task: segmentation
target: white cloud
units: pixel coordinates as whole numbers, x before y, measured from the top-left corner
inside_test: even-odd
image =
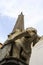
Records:
[[[43,20],[43,0],[0,0],[0,12],[2,15],[6,15],[14,18],[15,17],[16,19],[18,15],[18,13],[19,15],[22,10],[25,16],[25,28],[29,26],[35,26],[35,23],[36,25],[39,21]]]

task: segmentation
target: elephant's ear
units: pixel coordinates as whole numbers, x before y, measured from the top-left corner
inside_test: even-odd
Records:
[[[3,49],[0,49],[0,61],[6,57],[7,56],[9,56],[9,53],[11,48],[11,44],[7,45],[5,45],[1,48]]]

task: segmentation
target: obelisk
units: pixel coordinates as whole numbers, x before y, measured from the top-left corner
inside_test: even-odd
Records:
[[[24,16],[22,12],[21,13],[19,16],[18,14],[18,18],[14,27],[12,33],[15,32],[16,29],[18,29],[22,31],[23,29],[24,31]]]

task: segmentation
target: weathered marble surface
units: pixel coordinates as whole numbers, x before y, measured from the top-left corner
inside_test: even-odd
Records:
[[[5,48],[0,49],[0,61],[5,58],[8,57],[9,57],[9,53],[11,48],[11,45],[7,45],[5,46],[3,47]]]

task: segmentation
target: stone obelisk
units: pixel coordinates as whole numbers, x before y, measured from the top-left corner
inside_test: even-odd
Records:
[[[24,30],[24,16],[22,12],[20,13],[22,14],[18,15],[18,18],[14,27],[12,33],[17,29],[22,30]]]

